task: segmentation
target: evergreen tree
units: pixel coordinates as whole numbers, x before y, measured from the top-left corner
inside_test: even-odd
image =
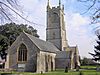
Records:
[[[98,45],[93,47],[95,48],[94,53],[88,53],[91,54],[93,56],[93,60],[98,61],[99,63],[100,59],[100,33],[98,36],[97,34],[98,40],[96,41]]]

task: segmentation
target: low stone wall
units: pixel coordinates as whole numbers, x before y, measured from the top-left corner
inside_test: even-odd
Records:
[[[10,69],[12,68],[8,69],[0,69],[0,72],[12,72],[13,70],[13,72],[18,70],[14,69]]]
[[[6,73],[1,73],[0,75],[24,75],[22,74],[18,74]]]

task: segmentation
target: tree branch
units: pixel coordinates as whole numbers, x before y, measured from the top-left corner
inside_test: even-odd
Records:
[[[8,8],[19,16],[19,17],[28,22],[35,25],[39,25],[43,26],[45,25],[35,23],[28,20],[21,15],[9,6],[6,4],[0,1],[0,3],[7,7]]]
[[[93,0],[93,4],[83,13],[81,14],[85,14],[86,13],[95,5],[96,1],[97,0]],[[86,0],[89,1],[91,0]]]
[[[87,2],[91,0],[83,0],[85,1],[81,0],[77,0],[81,2]]]

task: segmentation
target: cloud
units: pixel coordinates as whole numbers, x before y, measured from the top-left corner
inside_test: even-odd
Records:
[[[70,12],[69,11],[67,15],[66,18],[67,16],[67,21],[69,24],[75,26],[73,27],[78,27],[83,25],[87,25],[91,22],[90,21],[89,17],[80,15],[79,13]],[[69,15],[69,13],[70,13],[70,14]]]
[[[35,24],[29,24],[28,22],[24,22],[26,23],[33,26],[34,28],[38,30],[38,34],[40,35],[40,38],[45,40],[45,35],[46,31],[45,33],[46,27],[46,8],[47,0],[24,0],[26,1],[20,0],[23,2],[21,3],[24,8],[25,14],[23,14],[27,16],[25,17],[32,22],[37,23]],[[37,25],[36,26],[36,24],[37,24]],[[41,36],[41,34],[42,34],[42,35]]]
[[[78,13],[71,12],[69,15],[69,12],[66,16],[66,20],[67,26],[66,25],[67,28],[65,29],[68,29],[68,34],[73,34],[73,35],[74,38],[75,36],[78,40],[79,35],[81,39],[82,38],[83,38],[89,35],[87,35],[89,32],[89,25],[90,21],[89,17],[83,16]],[[71,39],[71,37],[69,36],[73,36],[72,35],[68,35]],[[82,37],[81,38],[81,36],[82,36]]]
[[[78,13],[76,13],[72,15],[72,22],[74,22],[73,26],[74,24],[74,26],[87,25],[89,22],[87,17],[84,17]]]
[[[90,26],[89,27],[90,19],[90,18],[86,16],[80,15],[80,13],[72,12],[67,12],[66,19],[67,26],[66,26],[68,37],[67,35],[68,39],[68,42],[70,46],[73,45],[78,45],[79,50],[80,54],[80,55],[84,57],[84,55],[85,53],[85,56],[90,57],[92,57],[87,53],[90,52],[91,52],[93,48],[93,44],[92,46],[93,43],[92,42],[94,38],[91,38],[94,36],[91,36],[91,29],[89,28]]]

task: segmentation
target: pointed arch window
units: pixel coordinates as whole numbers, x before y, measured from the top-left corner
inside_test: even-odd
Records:
[[[58,13],[54,12],[52,14],[52,21],[51,19],[52,23],[58,23],[59,21],[59,17]]]
[[[27,49],[25,45],[23,44],[21,44],[18,50],[18,60],[19,62],[23,62],[27,61]]]

